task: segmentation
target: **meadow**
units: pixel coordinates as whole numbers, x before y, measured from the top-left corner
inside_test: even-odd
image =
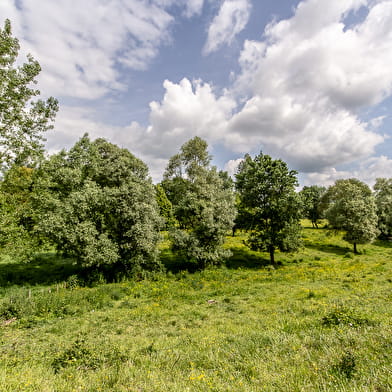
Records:
[[[392,391],[392,243],[379,241],[358,247],[361,254],[354,256],[350,245],[323,229],[314,229],[305,222],[303,248],[296,254],[277,253],[278,266],[268,265],[268,254],[249,251],[243,244],[244,232],[227,238],[227,245],[234,253],[225,266],[193,272],[180,271],[181,263],[170,254],[167,243],[162,243],[162,258],[168,269],[168,273],[156,273],[139,280],[129,280],[107,284],[97,277],[86,286],[78,277],[76,268],[70,260],[57,258],[52,254],[42,255],[29,264],[17,264],[5,259],[0,266],[0,391],[70,392],[75,391],[181,392],[188,391],[351,391]]]

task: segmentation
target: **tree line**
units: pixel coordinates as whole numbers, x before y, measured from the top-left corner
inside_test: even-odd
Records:
[[[27,63],[16,65],[19,48],[18,40],[12,37],[11,23],[7,20],[0,32],[0,159],[1,170],[0,191],[0,253],[15,259],[28,261],[37,251],[54,246],[58,252],[73,257],[84,268],[97,268],[133,274],[148,270],[162,269],[158,248],[163,229],[168,232],[172,252],[194,269],[222,263],[231,253],[223,244],[228,233],[240,229],[248,232],[247,245],[252,249],[268,252],[271,262],[275,264],[275,251],[293,252],[301,246],[301,218],[309,218],[317,229],[321,219],[327,219],[329,229],[343,231],[345,240],[352,244],[356,253],[358,244],[370,242],[379,236],[389,238],[392,234],[392,179],[378,179],[373,193],[367,185],[356,179],[339,180],[327,189],[316,186],[305,187],[298,193],[297,172],[289,169],[285,162],[262,153],[253,158],[246,154],[233,180],[227,173],[212,166],[207,143],[199,137],[192,138],[182,146],[177,154],[170,158],[160,184],[154,185],[148,173],[148,166],[130,152],[103,139],[91,140],[86,133],[71,149],[45,157],[43,144],[45,131],[51,128],[59,105],[54,98],[33,101],[41,92],[31,87],[40,71],[39,64],[29,55]]]

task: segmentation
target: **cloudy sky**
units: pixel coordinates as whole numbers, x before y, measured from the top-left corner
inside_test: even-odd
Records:
[[[83,133],[88,132],[92,138],[101,137],[128,149],[148,164],[154,181],[159,181],[168,158],[177,152],[184,142],[197,135],[207,140],[216,166],[232,171],[245,153],[255,154],[261,151],[274,157],[284,159],[290,167],[299,171],[301,184],[329,184],[338,178],[358,177],[372,185],[376,177],[392,177],[392,0],[74,0],[0,0],[0,18],[11,18],[14,34],[19,38],[23,54],[31,53],[42,65],[39,87],[43,96],[54,96],[59,99],[60,109],[54,130],[47,134],[49,152],[71,147]]]

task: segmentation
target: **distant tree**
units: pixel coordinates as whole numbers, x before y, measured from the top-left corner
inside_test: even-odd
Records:
[[[31,165],[35,158],[43,152],[43,133],[52,127],[51,123],[58,109],[57,99],[49,98],[46,102],[41,100],[32,101],[32,98],[39,95],[40,91],[31,87],[41,70],[39,63],[33,59],[29,54],[27,58],[27,63],[17,66],[17,58],[20,47],[17,39],[12,37],[11,24],[7,18],[3,29],[0,29],[0,153],[0,169],[5,170],[13,164],[22,165]]]
[[[160,184],[155,185],[157,203],[158,203],[160,214],[161,216],[164,220],[166,229],[172,227],[176,224],[176,220],[174,217],[173,208],[172,204],[168,198],[167,197],[165,192],[163,188]]]
[[[271,264],[275,263],[275,249],[288,252],[297,250],[301,243],[300,238],[301,228],[299,223],[301,215],[301,203],[295,189],[297,185],[297,172],[288,169],[287,164],[281,160],[274,160],[269,156],[261,153],[253,159],[247,154],[239,166],[236,176],[236,186],[240,195],[242,208],[246,210],[252,220],[252,231],[247,242],[251,249],[269,251]]]
[[[322,211],[320,206],[322,195],[325,193],[326,189],[325,187],[314,185],[310,186],[304,186],[302,190],[299,192],[303,205],[303,209],[304,215],[307,219],[311,220],[313,227],[318,228],[318,224],[322,217]]]
[[[374,197],[369,187],[365,183],[353,178],[349,179],[337,180],[334,185],[329,187],[323,197],[323,201],[326,207],[325,215],[328,220],[330,229],[341,230],[345,232],[343,239],[352,244],[354,253],[358,253],[357,248],[357,244],[365,244],[373,241],[378,236],[377,223],[376,206]]]
[[[98,267],[110,265],[127,272],[143,269],[154,269],[160,267],[156,247],[160,236],[159,232],[161,225],[154,187],[148,176],[148,170],[145,164],[131,154],[128,150],[120,148],[102,139],[91,141],[86,134],[69,152],[62,151],[43,163],[37,172],[35,190],[37,210],[41,212],[37,229],[56,245],[58,250],[77,258],[80,264],[85,267]]]
[[[214,168],[210,166],[211,158],[207,151],[208,143],[196,136],[181,147],[181,152],[171,158],[164,174],[162,185],[168,193],[172,201],[175,216],[180,226],[172,229],[171,234],[173,251],[199,268],[203,268],[208,265],[221,263],[223,259],[229,255],[228,251],[222,247],[227,231],[232,229],[235,212],[233,191],[228,186],[228,180]]]
[[[378,178],[374,186],[378,220],[378,228],[380,231],[380,233],[383,238],[392,237],[392,178]]]

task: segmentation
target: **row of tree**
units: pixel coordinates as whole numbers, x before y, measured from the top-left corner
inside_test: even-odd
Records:
[[[197,268],[220,263],[231,253],[223,246],[228,232],[234,229],[248,230],[247,244],[251,249],[267,251],[273,264],[275,251],[292,252],[301,246],[301,218],[309,218],[316,228],[321,219],[327,219],[329,228],[342,231],[345,239],[352,244],[356,254],[358,245],[373,241],[377,236],[390,237],[392,233],[392,179],[378,179],[373,193],[366,184],[356,179],[339,180],[328,189],[316,186],[305,187],[297,193],[297,173],[289,169],[283,160],[276,160],[262,153],[252,159],[248,154],[239,166],[234,182],[228,175],[212,166],[207,143],[197,136],[182,146],[180,152],[170,159],[161,183],[154,186],[149,178],[147,166],[128,151],[101,139],[92,141],[85,135],[70,149],[40,160],[35,169],[15,164],[5,172],[0,185],[0,247],[15,258],[26,259],[44,246],[55,245],[58,251],[74,257],[83,267],[108,267],[127,272],[161,267],[157,249],[161,231],[165,229],[169,232],[173,252],[183,260]]]
[[[161,184],[153,185],[146,165],[127,150],[118,147],[101,138],[92,142],[86,134],[69,150],[44,158],[43,133],[51,127],[57,108],[57,101],[51,98],[46,101],[31,101],[40,91],[29,88],[40,71],[39,64],[29,56],[27,64],[15,65],[19,47],[18,41],[12,37],[10,21],[6,21],[4,29],[0,31],[0,162],[2,174],[0,184],[0,250],[14,258],[28,260],[34,252],[46,246],[55,246],[58,251],[74,257],[83,267],[108,268],[128,273],[148,269],[161,268],[157,249],[161,231],[165,228],[169,233],[173,252],[198,269],[222,262],[230,253],[223,246],[227,232],[236,229],[246,229],[249,233],[247,244],[253,249],[268,251],[273,264],[275,250],[294,251],[301,245],[301,232],[300,219],[306,215],[316,226],[321,218],[327,218],[330,228],[344,231],[346,240],[355,245],[372,241],[377,235],[392,236],[392,179],[378,179],[374,194],[366,184],[354,179],[337,181],[331,188],[307,187],[297,193],[297,173],[287,167],[286,163],[261,153],[254,158],[246,154],[234,179],[212,166],[207,143],[198,136],[190,140],[169,161]]]

